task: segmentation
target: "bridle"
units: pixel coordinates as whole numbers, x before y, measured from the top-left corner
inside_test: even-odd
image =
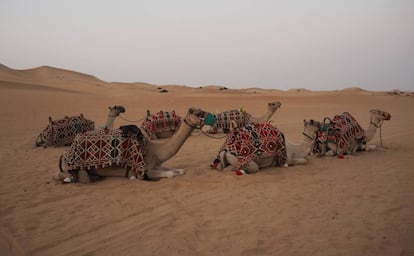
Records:
[[[200,116],[200,114],[196,116],[200,118],[200,123],[197,127],[197,125],[194,125],[188,122],[187,119],[184,118],[184,123],[188,125],[190,127],[194,129],[198,129],[202,130],[201,129],[204,124],[205,116],[209,113],[205,112],[202,112]]]

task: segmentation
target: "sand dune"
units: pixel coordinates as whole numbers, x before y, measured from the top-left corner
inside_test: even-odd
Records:
[[[207,86],[200,88],[181,86],[160,86],[144,84],[107,83],[89,75],[47,67],[17,71],[0,65],[0,110],[1,116],[0,159],[3,165],[0,172],[0,255],[258,255],[414,255],[414,174],[411,162],[414,150],[414,97],[404,97],[383,92],[367,92],[357,89],[323,92],[265,90],[256,88],[239,90],[219,90],[220,86]],[[343,158],[311,158],[307,165],[284,168],[267,168],[256,174],[237,176],[233,173],[213,171],[209,167],[223,141],[201,135],[189,137],[181,149],[164,165],[186,169],[187,175],[155,182],[133,181],[122,178],[109,178],[89,185],[73,184],[64,185],[51,179],[58,169],[58,159],[66,147],[34,148],[34,141],[39,132],[45,127],[49,116],[55,118],[82,113],[100,125],[105,123],[109,106],[117,104],[127,107],[123,117],[130,120],[142,118],[148,108],[152,112],[175,109],[179,115],[184,115],[189,107],[194,106],[213,112],[242,107],[257,117],[266,111],[266,103],[275,100],[283,102],[272,123],[284,132],[289,141],[298,142],[302,141],[303,119],[308,118],[320,119],[347,111],[353,114],[363,127],[367,127],[370,120],[369,109],[378,108],[391,112],[392,119],[383,123],[382,138],[385,147],[372,152],[363,152]],[[131,123],[118,118],[114,126]],[[378,132],[372,143],[380,145],[380,137]],[[166,88],[169,93],[160,93],[158,87]]]

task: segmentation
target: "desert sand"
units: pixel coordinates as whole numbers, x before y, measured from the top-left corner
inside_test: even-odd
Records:
[[[314,91],[295,89],[286,91],[255,88],[221,90],[220,86],[189,87],[176,85],[158,86],[142,83],[108,83],[89,75],[50,67],[41,67],[28,70],[15,70],[0,64],[1,167],[0,176],[0,255],[256,255],[414,255],[414,169],[411,162],[414,155],[414,97],[412,93],[374,92],[352,87],[334,91]],[[92,184],[63,184],[51,179],[58,170],[58,158],[68,147],[35,148],[34,143],[39,132],[46,127],[49,115],[54,119],[83,113],[86,118],[94,120],[99,127],[105,124],[109,105],[123,105],[127,111],[121,117],[130,120],[140,120],[149,108],[150,112],[175,110],[182,117],[192,105],[213,113],[243,107],[254,116],[264,114],[269,101],[279,101],[283,104],[271,122],[285,134],[287,140],[298,143],[302,141],[303,119],[312,118],[319,120],[348,110],[365,129],[369,125],[370,109],[380,109],[389,112],[393,118],[382,125],[383,147],[371,152],[360,152],[353,156],[316,158],[312,157],[307,165],[284,168],[266,168],[255,174],[238,176],[231,172],[222,172],[210,169],[210,165],[224,140],[210,138],[202,134],[190,136],[176,155],[163,165],[186,169],[186,175],[157,181],[128,180],[122,177],[110,177]],[[138,124],[117,118],[114,127],[126,124]],[[371,144],[380,145],[379,129]],[[160,93],[161,87],[169,92]]]

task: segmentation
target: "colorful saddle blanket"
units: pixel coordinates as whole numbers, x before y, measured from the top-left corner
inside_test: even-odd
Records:
[[[169,112],[165,111],[161,111],[155,114],[150,114],[149,110],[148,109],[146,119],[144,120],[142,124],[142,128],[143,128],[150,138],[153,138],[155,133],[172,131],[174,132],[177,130],[181,123],[181,117],[177,115],[175,111]]]
[[[36,146],[59,146],[70,145],[73,141],[76,134],[94,130],[95,126],[94,122],[85,118],[82,113],[78,116],[72,116],[70,117],[66,116],[62,119],[54,120],[50,117],[48,126],[40,133],[36,142]]]
[[[324,123],[318,134],[313,152],[319,152],[318,146],[319,144],[334,143],[337,145],[337,150],[336,154],[341,156],[345,153],[352,150],[351,148],[352,144],[351,142],[355,140],[359,143],[366,144],[366,138],[365,133],[363,129],[352,115],[347,112],[342,113],[344,114],[334,116],[332,120],[325,118],[325,120],[329,120],[329,123]]]
[[[122,127],[119,129],[108,130],[102,129],[81,134],[76,135],[75,139],[72,144],[70,149],[64,152],[63,156],[63,160],[69,168],[71,170],[98,168],[102,168],[114,165],[120,166],[125,168],[130,167],[132,171],[136,172],[139,178],[143,178],[146,172],[146,168],[144,160],[145,150],[145,146],[140,133],[133,136],[125,131],[127,130],[131,131],[131,129],[125,129]]]
[[[252,124],[235,129],[227,135],[225,143],[222,146],[219,152],[226,151],[238,157],[238,169],[243,168],[248,163],[255,160],[270,157],[274,157],[274,166],[283,166],[287,161],[286,145],[283,133],[268,123],[262,123],[258,124]],[[216,164],[220,157],[218,156],[214,162]]]
[[[212,129],[215,133],[219,129],[224,129],[222,130],[226,133],[230,130],[232,121],[233,123],[234,121],[237,126],[238,127],[242,127],[247,125],[251,123],[250,122],[251,115],[244,111],[242,110],[237,109],[233,110],[230,110],[219,113],[215,115],[216,121],[216,123],[212,125]]]

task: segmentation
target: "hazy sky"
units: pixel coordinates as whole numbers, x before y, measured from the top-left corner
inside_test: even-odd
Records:
[[[20,0],[0,0],[0,63],[15,69],[25,69],[45,65],[87,73],[106,81],[129,82],[146,82],[156,84],[177,84],[193,86],[220,85],[232,88],[258,87],[279,89],[306,88],[315,90],[338,89],[356,86],[371,90],[386,90],[391,89],[414,90],[414,0],[203,0]]]

